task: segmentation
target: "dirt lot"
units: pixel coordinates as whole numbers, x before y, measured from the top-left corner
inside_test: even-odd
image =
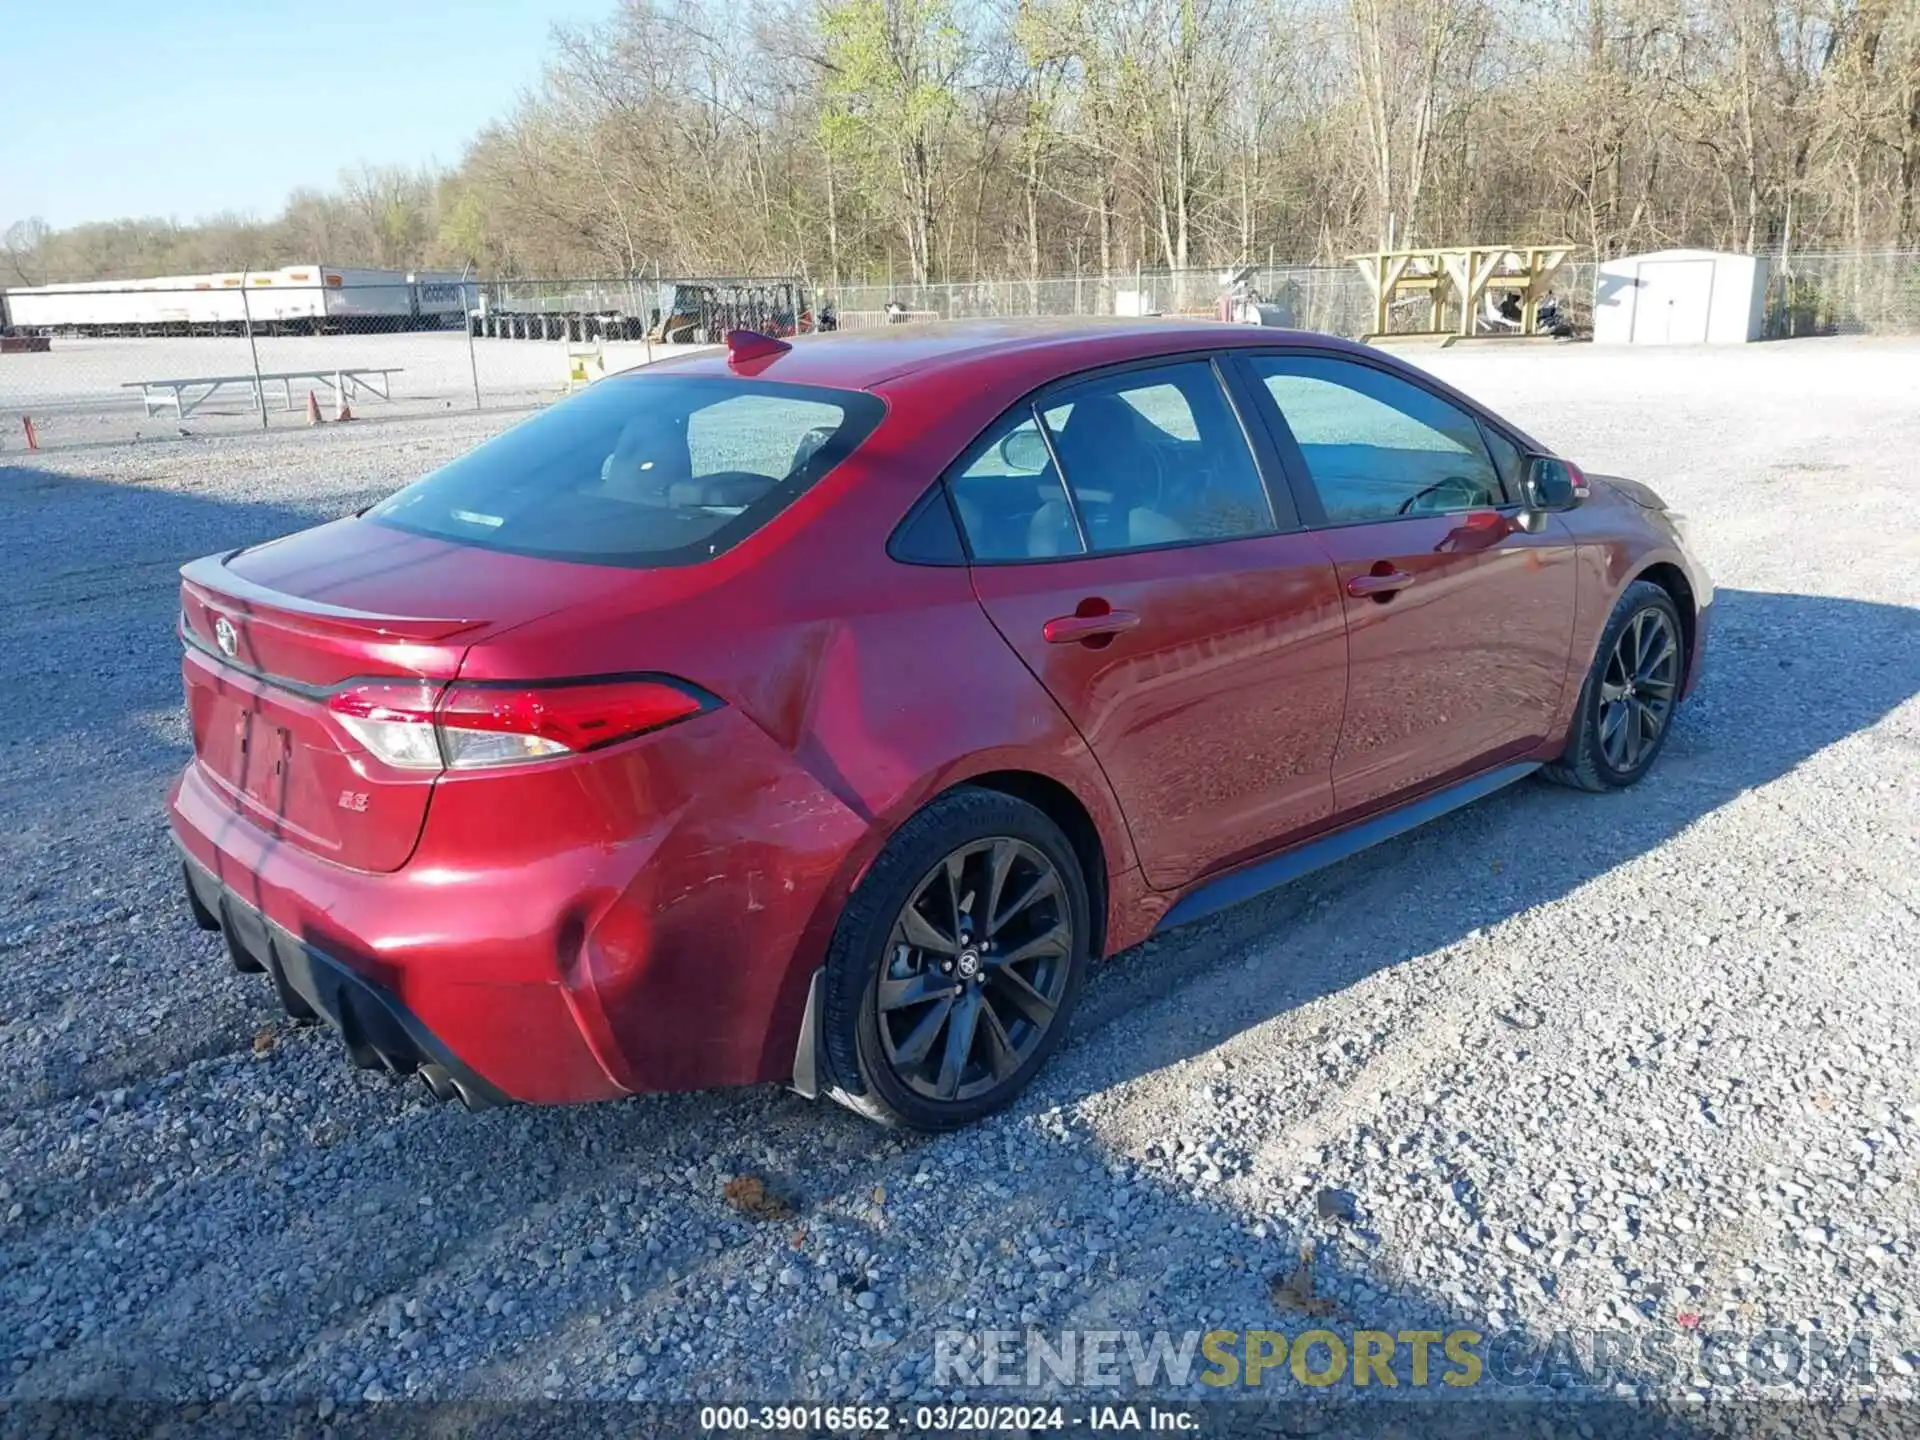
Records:
[[[164,783],[185,756],[172,625],[179,562],[355,509],[506,422],[488,414],[75,449],[0,468],[0,675],[9,700],[0,794],[0,1396],[272,1397],[317,1403],[386,1396],[886,1398],[1006,1394],[934,1361],[939,1330],[1434,1328],[1544,1342],[1565,1331],[1641,1337],[1590,1379],[1669,1396],[1701,1384],[1684,1359],[1701,1334],[1768,1335],[1802,1355],[1865,1337],[1882,1393],[1907,1393],[1920,1344],[1920,967],[1920,491],[1920,342],[1811,340],[1722,352],[1495,349],[1416,357],[1591,468],[1649,480],[1683,511],[1720,588],[1708,678],[1652,776],[1633,793],[1595,798],[1528,783],[1281,892],[1134,950],[1095,974],[1073,1044],[1013,1114],[934,1142],[890,1137],[776,1089],[666,1097],[583,1110],[468,1113],[430,1103],[423,1088],[349,1070],[326,1031],[296,1027],[186,919],[161,815]],[[728,1206],[724,1183],[760,1175],[797,1213],[760,1222]],[[1751,1388],[1775,1373],[1750,1362],[1716,1385]],[[1311,1290],[1292,1282],[1303,1242],[1314,1244]],[[1675,1343],[1684,1363],[1663,1370],[1648,1337]],[[1268,1387],[1304,1394],[1282,1365]]]

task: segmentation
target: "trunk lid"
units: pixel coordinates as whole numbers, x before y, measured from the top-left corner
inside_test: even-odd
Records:
[[[354,678],[415,679],[437,686],[455,678],[471,645],[561,607],[595,598],[624,577],[618,571],[491,552],[350,517],[252,549],[201,559],[182,568],[181,613],[186,703],[197,763],[208,782],[235,810],[284,841],[353,869],[391,872],[408,862],[424,825],[437,773],[390,767],[366,753],[326,707],[329,694]]]

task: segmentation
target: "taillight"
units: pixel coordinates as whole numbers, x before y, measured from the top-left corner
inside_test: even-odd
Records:
[[[434,725],[433,709],[442,687],[425,681],[364,683],[331,695],[326,704],[344,728],[375,756],[390,765],[406,769],[442,769],[444,764]]]
[[[442,687],[424,682],[366,682],[332,695],[327,704],[342,726],[372,753],[390,765],[408,769],[471,769],[506,765],[595,749],[671,724],[705,710],[715,703],[704,693],[670,680],[652,677],[574,682],[464,682]]]
[[[1571,462],[1565,462],[1572,488],[1573,497],[1578,500],[1588,499],[1591,495],[1590,483],[1582,470]]]
[[[598,748],[685,719],[709,707],[708,697],[669,681],[650,678],[535,685],[471,683],[451,685],[436,711],[449,768],[467,768],[503,764]]]

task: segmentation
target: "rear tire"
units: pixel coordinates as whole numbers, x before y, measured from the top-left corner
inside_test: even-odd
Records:
[[[831,942],[826,966],[822,1043],[835,1077],[834,1098],[879,1124],[921,1131],[957,1129],[1012,1103],[1057,1047],[1069,1024],[1083,978],[1091,932],[1088,889],[1077,856],[1060,828],[1032,804],[998,792],[964,787],[941,796],[905,823],[888,843],[844,908]]]
[[[1540,773],[1552,782],[1591,792],[1624,789],[1641,779],[1658,756],[1670,731],[1686,664],[1684,633],[1678,611],[1668,592],[1650,581],[1637,581],[1627,587],[1606,626],[1579,696],[1566,751]]]

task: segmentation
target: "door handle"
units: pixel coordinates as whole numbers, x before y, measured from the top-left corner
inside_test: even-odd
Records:
[[[1077,614],[1048,620],[1043,627],[1043,636],[1046,642],[1054,644],[1084,643],[1108,639],[1136,628],[1142,621],[1137,613],[1124,610],[1108,610],[1097,614]]]
[[[1392,567],[1385,562],[1379,562],[1370,573],[1351,577],[1346,583],[1346,593],[1355,598],[1371,598],[1382,602],[1414,583],[1414,575]]]

